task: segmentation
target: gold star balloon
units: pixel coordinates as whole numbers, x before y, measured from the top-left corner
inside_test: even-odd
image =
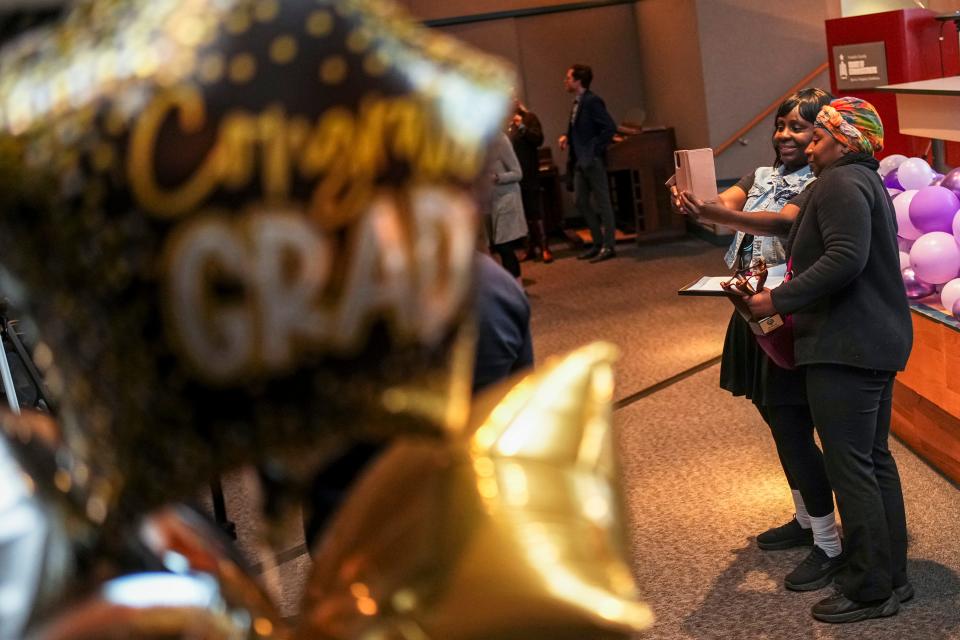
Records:
[[[60,407],[61,454],[53,474],[84,500],[75,505],[94,523],[127,517],[189,492],[223,469],[269,455],[308,467],[335,438],[454,431],[465,421],[469,385],[464,333],[475,232],[474,184],[484,165],[488,141],[500,127],[512,78],[499,64],[409,20],[393,4],[372,0],[80,0],[60,24],[24,35],[0,53],[0,263],[5,270],[3,291],[31,314],[54,362],[45,373]],[[49,473],[37,482],[61,490]]]
[[[406,441],[394,445],[361,480],[316,551],[314,574],[309,578],[298,639],[503,640],[626,638],[652,624],[652,613],[637,597],[624,536],[618,473],[611,432],[612,363],[615,348],[598,342],[549,363],[532,375],[487,393],[479,402],[473,425],[466,435],[447,443]]]

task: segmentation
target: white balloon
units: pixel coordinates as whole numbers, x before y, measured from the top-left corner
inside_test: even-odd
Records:
[[[899,154],[892,154],[880,160],[878,172],[884,177],[892,171],[900,166],[904,161],[908,159],[905,155]]]
[[[897,169],[898,171],[897,176],[898,180],[905,190],[919,189],[928,186],[933,180],[936,174],[926,161],[921,158],[909,158],[901,163]]]
[[[959,278],[948,281],[943,287],[940,298],[942,306],[946,309],[947,313],[951,313],[955,303],[960,297],[960,278]]]

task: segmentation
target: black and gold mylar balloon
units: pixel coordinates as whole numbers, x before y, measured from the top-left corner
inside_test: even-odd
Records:
[[[60,401],[65,456],[57,473],[85,498],[81,506],[94,522],[143,509],[190,490],[220,469],[270,453],[297,460],[322,451],[329,437],[455,430],[465,419],[469,363],[460,357],[475,235],[472,185],[483,166],[488,139],[499,129],[511,78],[497,63],[410,22],[393,5],[377,0],[81,0],[61,25],[29,34],[3,50],[0,60],[0,263],[26,293],[26,303],[55,359],[47,380]]]

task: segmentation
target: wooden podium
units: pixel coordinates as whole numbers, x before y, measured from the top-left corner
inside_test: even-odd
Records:
[[[622,231],[635,233],[637,242],[682,236],[687,232],[683,216],[674,213],[670,207],[668,190],[664,184],[674,171],[673,153],[676,149],[675,135],[672,127],[639,131],[610,146],[607,153],[608,172],[611,183],[611,196],[618,227]]]

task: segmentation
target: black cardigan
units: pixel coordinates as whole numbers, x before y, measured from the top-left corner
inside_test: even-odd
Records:
[[[788,243],[795,277],[772,291],[772,301],[778,312],[794,315],[795,353],[797,365],[832,363],[877,370],[896,371],[905,367],[912,345],[912,323],[899,265],[895,215],[889,196],[876,171],[879,163],[867,154],[849,154],[825,169],[809,189],[810,193],[795,222]]]

